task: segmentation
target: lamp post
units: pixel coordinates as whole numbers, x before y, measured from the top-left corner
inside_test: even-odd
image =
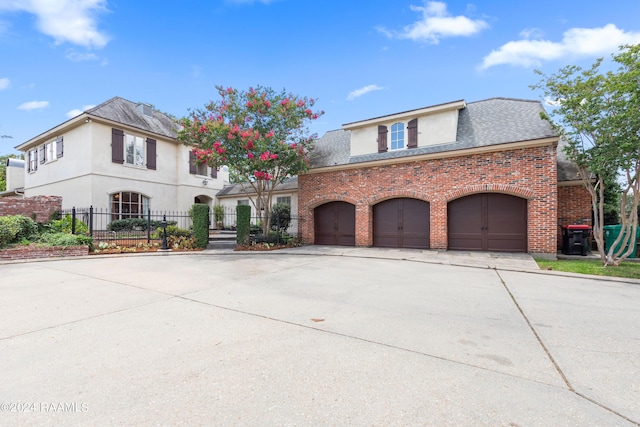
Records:
[[[161,225],[163,229],[162,248],[162,250],[166,250],[168,249],[167,244],[167,235],[166,228],[167,226],[166,215],[167,214],[163,215],[163,221],[162,219]]]

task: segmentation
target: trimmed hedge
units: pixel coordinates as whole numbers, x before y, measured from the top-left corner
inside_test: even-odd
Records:
[[[251,206],[247,205],[237,205],[236,208],[237,225],[236,232],[236,241],[238,245],[248,245],[250,236],[251,227],[250,223],[251,219]]]
[[[198,248],[207,248],[209,237],[209,206],[206,204],[193,204],[190,210],[190,214],[193,222],[193,234],[196,240]]]

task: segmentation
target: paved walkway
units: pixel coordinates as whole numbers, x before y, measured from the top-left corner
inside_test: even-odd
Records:
[[[41,262],[2,264],[0,273],[0,425],[402,425],[573,426],[577,425],[640,426],[640,285],[629,283],[540,272],[526,255],[474,254],[369,249],[309,247],[269,253],[206,251],[195,254],[159,254],[139,256],[92,257]]]

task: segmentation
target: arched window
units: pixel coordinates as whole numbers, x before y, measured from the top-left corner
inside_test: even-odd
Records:
[[[149,209],[149,198],[134,192],[119,192],[111,194],[111,208],[112,220],[131,218],[142,218]]]
[[[405,148],[404,141],[404,123],[399,122],[391,125],[391,142],[390,146],[391,150],[396,150]]]

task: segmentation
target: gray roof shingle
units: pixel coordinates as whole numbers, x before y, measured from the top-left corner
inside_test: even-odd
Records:
[[[544,111],[541,103],[537,101],[502,98],[492,98],[487,100],[468,103],[466,108],[460,109],[456,141],[448,143],[408,150],[400,150],[354,156],[350,157],[349,138],[349,132],[342,130],[329,132],[316,141],[316,147],[311,158],[312,167],[321,167],[368,162],[378,160],[408,157],[424,154],[444,152],[523,141],[533,140],[556,136],[548,122],[540,118],[540,113]]]
[[[243,185],[238,183],[239,184],[232,184],[226,186],[216,194],[217,197],[221,197],[228,196],[228,197],[246,194],[255,194],[255,193],[250,185],[245,185],[243,189]],[[281,184],[279,184],[275,190],[276,192],[289,191],[297,191],[298,185],[298,176],[286,178]]]
[[[95,107],[85,111],[88,115],[105,119],[124,124],[141,130],[170,138],[175,139],[179,126],[174,119],[163,113],[153,109],[150,116],[143,114],[139,107],[141,104],[132,102],[119,97],[115,97]]]

